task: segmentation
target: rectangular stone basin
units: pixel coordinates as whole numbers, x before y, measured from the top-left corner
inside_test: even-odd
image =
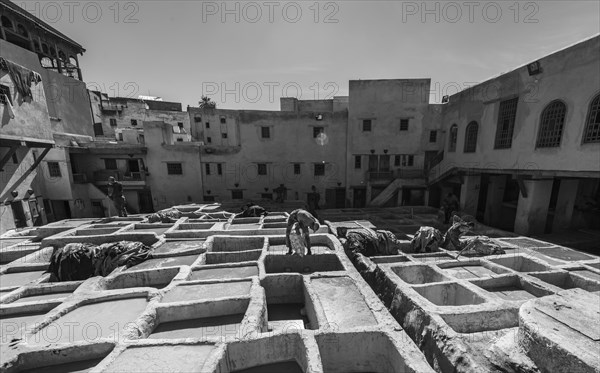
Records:
[[[206,252],[206,264],[212,264],[233,263],[250,261],[254,261],[258,260],[262,253],[262,250],[252,250],[248,251],[226,252]]]
[[[421,284],[437,282],[449,281],[450,279],[435,270],[429,266],[425,265],[414,265],[409,266],[399,266],[391,268],[394,273],[401,279],[405,282],[412,284]]]
[[[123,227],[112,227],[110,228],[94,228],[80,229],[75,232],[76,237],[77,236],[85,236],[104,235],[108,235],[115,232]]]
[[[26,313],[3,316],[0,320],[0,344],[8,343],[12,340],[21,338],[27,332],[33,329],[36,325],[42,321],[47,312],[48,311],[32,313]]]
[[[508,272],[507,270],[495,269],[497,268],[492,269],[480,264],[476,263],[468,263],[461,265],[456,266],[451,263],[452,265],[445,264],[441,265],[438,265],[445,274],[461,279],[484,278],[495,277],[502,273]]]
[[[447,283],[445,284],[438,284],[428,285],[421,287],[413,287],[414,290],[432,303],[438,306],[463,306],[468,305],[481,304],[485,302],[484,298],[472,291],[457,283]]]
[[[181,284],[168,291],[163,297],[160,302],[163,303],[184,301],[213,299],[227,297],[235,297],[250,296],[251,281],[239,281],[237,282],[207,284],[197,284],[189,285]]]
[[[478,286],[500,298],[512,301],[521,301],[544,296],[552,294],[552,292],[537,285],[521,278],[519,276],[513,275],[513,276],[475,281],[473,283]]]
[[[202,248],[203,244],[204,244],[205,240],[197,239],[199,240],[179,241],[169,241],[164,243],[155,249],[153,253],[173,253],[190,250]]]
[[[272,223],[264,223],[263,225],[263,229],[276,229],[287,228],[287,223],[285,222],[281,222],[279,223],[276,222]]]
[[[416,254],[412,255],[412,259],[419,262],[431,263],[453,259],[452,256],[451,256],[446,253],[441,252],[441,253]]]
[[[551,284],[560,288],[565,289],[580,288],[590,292],[600,291],[600,284],[596,282],[586,279],[582,279],[576,276],[572,276],[570,273],[560,272],[542,272],[540,273],[536,273],[530,274],[533,276],[547,283]]]
[[[56,302],[63,301],[64,299],[72,294],[72,291],[68,291],[66,292],[58,292],[50,293],[35,295],[27,295],[14,301],[13,303],[35,302],[36,301],[51,301]]]
[[[99,359],[87,360],[73,362],[62,364],[47,366],[39,367],[34,369],[30,369],[20,372],[23,373],[37,373],[41,372],[46,373],[86,373],[90,371],[100,363],[104,359],[102,358]]]
[[[209,223],[182,223],[178,226],[177,230],[209,230],[216,224],[212,222],[207,222]]]
[[[311,280],[310,285],[322,307],[329,324],[344,326],[364,326],[377,325],[377,321],[367,304],[362,294],[352,279],[345,277],[335,277],[331,278],[315,278]]]
[[[296,255],[267,255],[264,262],[266,273],[298,273],[307,274],[316,272],[335,271],[343,271],[344,268],[336,254],[320,254],[301,257]]]
[[[308,329],[309,322],[307,317],[302,315],[301,311],[304,307],[304,303],[288,303],[284,304],[267,304],[268,320],[268,325],[269,331],[275,331],[279,330],[288,331],[306,329]]]
[[[213,242],[211,252],[232,252],[241,251],[258,250],[262,250],[265,244],[265,239],[262,237],[225,237],[215,236]]]
[[[246,278],[258,275],[258,267],[254,265],[250,266],[234,267],[207,268],[205,269],[194,270],[191,275],[190,280],[200,280],[223,279],[242,278]]]
[[[175,268],[171,267],[157,270],[151,270],[132,273],[127,271],[119,274],[111,281],[107,285],[107,290],[116,289],[120,289],[138,287],[152,287],[158,289],[168,286],[173,279],[179,272],[179,268]]]
[[[127,349],[122,353],[106,368],[105,372],[126,373],[171,372],[204,372],[203,366],[205,362],[214,350],[214,345],[202,345],[198,344],[190,345],[184,345],[139,346],[133,346]]]
[[[230,230],[255,230],[260,228],[260,226],[257,222],[256,224],[233,224],[229,225],[227,229]]]
[[[241,323],[244,317],[244,314],[229,315],[183,320],[162,323],[156,328],[148,338],[155,339],[201,338],[231,338],[240,337],[240,333]]]
[[[414,371],[408,367],[402,354],[385,334],[379,332],[349,333],[323,334],[316,336],[317,344],[320,352],[324,373],[374,372],[379,373],[406,372]]]
[[[43,275],[45,271],[36,270],[38,271],[16,272],[0,274],[0,288],[15,287],[24,285],[32,282],[38,279]]]
[[[231,223],[233,225],[253,224],[256,224],[260,222],[260,218],[258,217],[249,217],[247,218],[234,218]]]
[[[383,264],[398,263],[411,261],[406,256],[400,255],[393,255],[391,256],[386,256],[372,257],[370,258],[373,263],[379,264]]]
[[[147,260],[135,266],[129,268],[128,270],[134,270],[151,269],[168,267],[181,266],[189,266],[193,264],[199,256],[199,254],[193,254],[195,255],[176,256],[159,258]]]
[[[232,373],[294,373],[305,373],[300,366],[296,361],[286,361],[288,362],[283,362],[264,365],[254,367],[246,369],[233,371]]]
[[[570,249],[561,247],[545,247],[543,248],[539,248],[533,249],[536,251],[546,256],[549,256],[558,259],[566,261],[573,261],[590,260],[594,259],[594,257],[575,250]]]
[[[488,259],[492,262],[497,264],[514,270],[518,272],[537,272],[546,271],[550,268],[546,266],[528,258],[520,255],[512,256],[492,259]]]
[[[587,270],[571,270],[570,272],[596,281],[600,281],[600,274]]]
[[[94,341],[101,338],[108,338],[115,335],[121,331],[127,324],[135,321],[145,310],[148,302],[146,298],[137,297],[133,298],[109,300],[80,306],[56,320],[35,334],[28,343],[45,345],[49,343],[71,343],[77,341]],[[66,334],[67,330],[71,331]]]
[[[134,232],[139,233],[154,233],[158,236],[162,235],[165,232],[172,227],[159,227],[153,228],[147,227],[149,228],[136,228],[135,227]]]

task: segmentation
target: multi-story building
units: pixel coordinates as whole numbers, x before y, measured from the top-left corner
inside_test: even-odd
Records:
[[[462,209],[487,224],[524,234],[547,233],[574,227],[597,228],[600,223],[600,85],[600,37],[596,36],[451,96],[442,113],[442,127],[445,134],[443,159],[429,174],[430,204],[437,205],[449,190],[460,196]]]
[[[45,188],[63,175],[68,175],[68,166],[63,159],[55,160],[62,151],[55,142],[54,134],[63,132],[93,135],[93,128],[87,92],[78,63],[78,56],[85,51],[82,46],[11,2],[2,1],[0,5],[0,118],[1,122],[0,135],[1,180],[0,211],[2,232],[13,228],[44,224],[49,219],[60,217],[70,217],[69,212],[73,206],[72,198],[64,193],[57,194]]]

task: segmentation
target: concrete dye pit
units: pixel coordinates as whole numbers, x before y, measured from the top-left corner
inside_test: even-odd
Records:
[[[78,237],[97,244],[135,238],[155,247],[154,258],[129,269],[119,268],[105,278],[94,278],[75,283],[44,283],[44,261],[28,262],[43,251],[33,245],[25,256],[15,256],[0,266],[0,320],[2,335],[0,370],[10,373],[31,371],[154,372],[332,372],[480,372],[502,370],[506,372],[568,371],[600,368],[590,349],[598,343],[593,330],[600,330],[600,317],[592,312],[600,306],[600,284],[599,258],[525,237],[494,235],[518,249],[501,256],[455,259],[456,253],[443,250],[435,253],[374,257],[371,270],[359,274],[334,235],[324,232],[337,231],[333,223],[311,236],[314,255],[304,257],[285,255],[284,237],[286,213],[259,218],[237,219],[215,210],[223,218],[196,218],[201,205],[181,206],[186,215],[175,224],[147,224],[138,219],[63,224],[67,229],[47,237],[47,242],[77,242]],[[367,217],[393,231],[412,234],[425,222],[433,226],[435,215],[423,210],[423,215],[403,209],[352,210],[361,225],[372,226]],[[553,303],[533,303],[553,299],[561,309],[544,308]],[[356,222],[346,221],[343,226],[357,226]],[[74,236],[75,231],[91,234],[87,236]],[[106,229],[117,233],[96,234]],[[558,337],[559,345],[547,344]],[[347,219],[348,213],[338,212],[339,216]],[[56,333],[71,328],[72,333]],[[544,358],[552,351],[552,359]]]

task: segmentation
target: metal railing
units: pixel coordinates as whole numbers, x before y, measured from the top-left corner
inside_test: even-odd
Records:
[[[88,182],[86,174],[73,174],[73,182],[76,184],[83,184]]]

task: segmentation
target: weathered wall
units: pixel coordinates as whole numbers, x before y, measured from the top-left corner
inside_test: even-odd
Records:
[[[453,167],[517,170],[531,169],[538,170],[587,171],[599,171],[598,155],[600,151],[600,143],[582,144],[582,138],[587,116],[589,104],[593,97],[600,92],[600,57],[598,53],[600,46],[600,37],[596,37],[538,60],[544,72],[538,75],[529,76],[526,65],[452,96],[443,111],[443,127],[447,134],[453,124],[458,124],[458,136],[456,152],[448,152],[448,136],[446,136],[444,160],[431,176],[435,177]],[[536,149],[536,141],[540,125],[540,115],[549,102],[559,99],[567,105],[566,117],[560,147]],[[494,149],[499,107],[501,101],[518,95],[519,99],[511,149]],[[476,153],[464,153],[465,128],[472,121],[478,121],[479,130]]]

